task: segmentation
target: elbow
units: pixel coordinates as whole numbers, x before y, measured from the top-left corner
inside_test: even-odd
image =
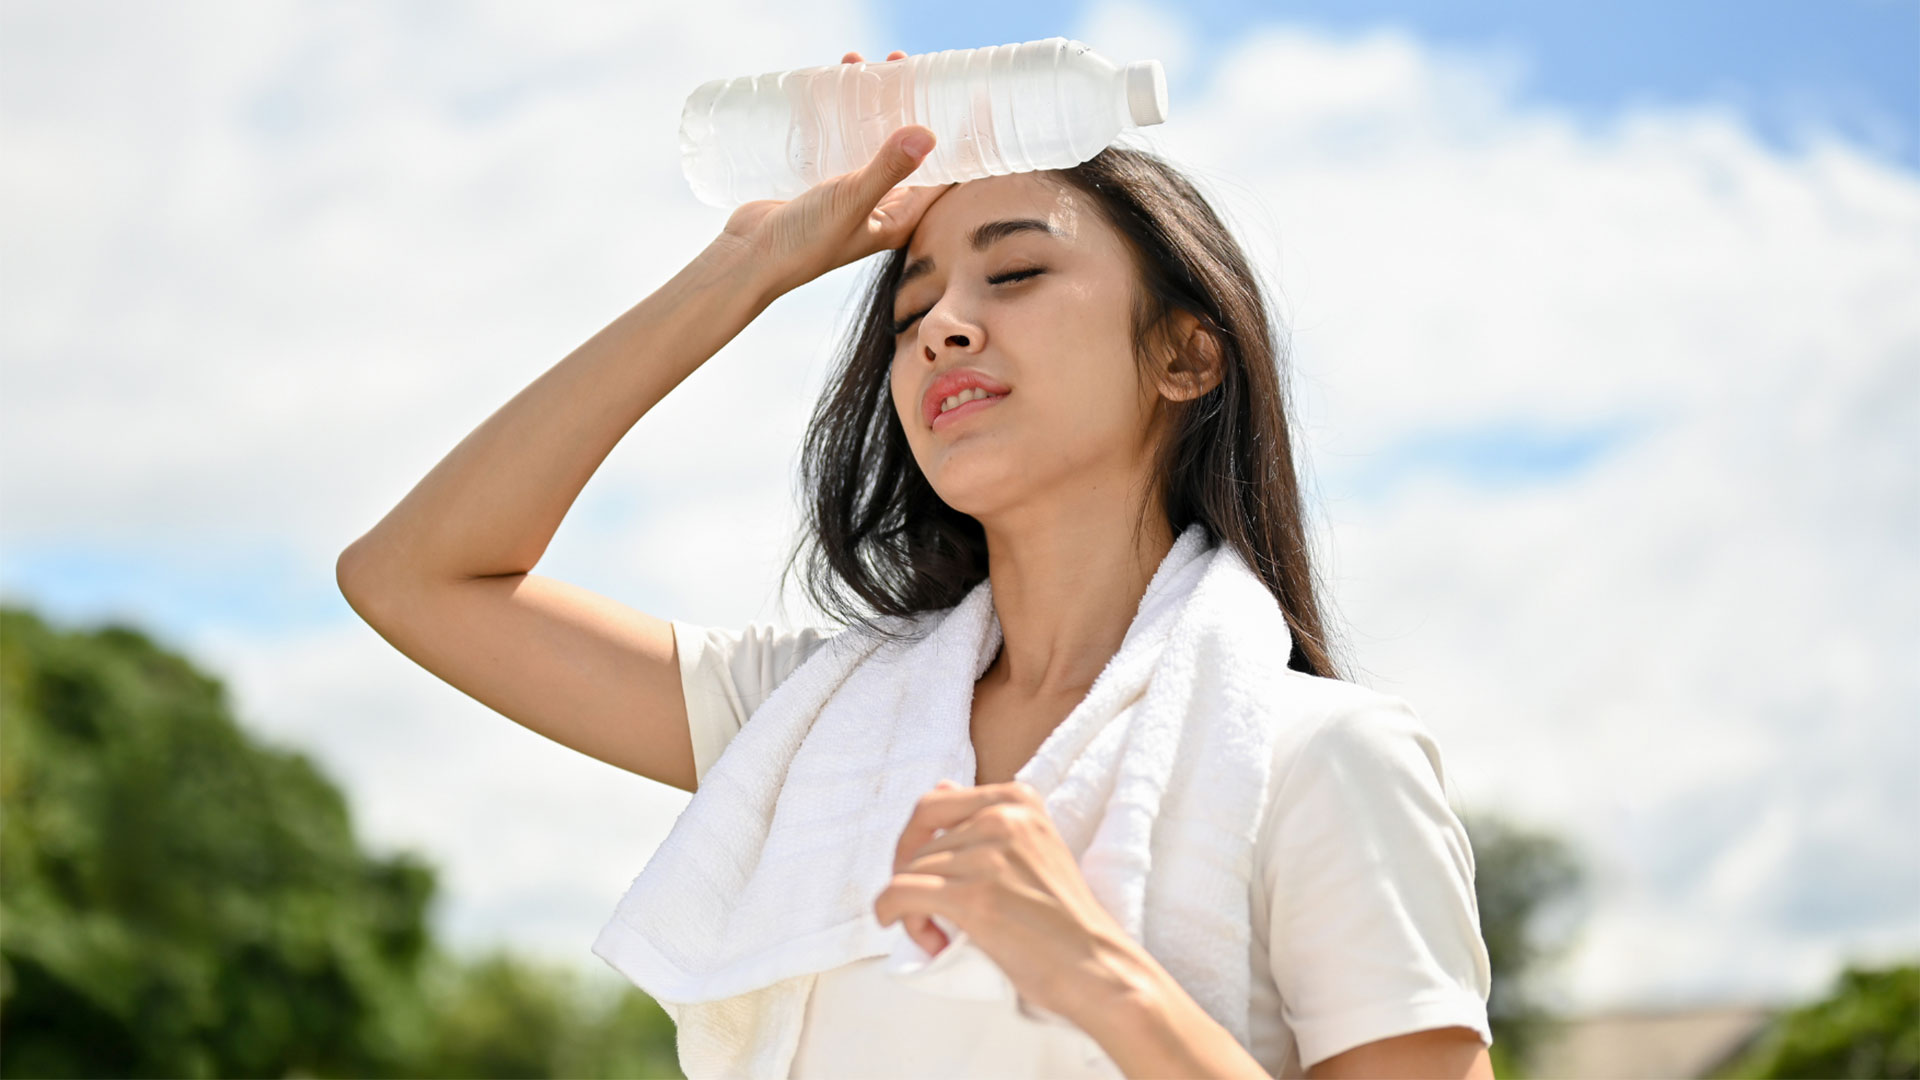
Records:
[[[343,550],[336,561],[336,584],[341,594],[355,611],[365,617],[369,609],[370,599],[375,588],[373,567],[361,540]]]
[[[436,579],[421,573],[405,553],[385,545],[385,540],[362,537],[342,551],[336,561],[336,586],[351,608],[365,621],[377,630],[388,624],[395,614],[416,607],[424,589],[429,588]]]

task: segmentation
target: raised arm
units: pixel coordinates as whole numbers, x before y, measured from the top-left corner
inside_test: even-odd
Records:
[[[690,791],[694,786],[694,759],[670,622],[533,571],[579,492],[625,433],[672,389],[723,347],[779,295],[829,270],[887,247],[903,245],[920,213],[944,188],[896,188],[919,162],[899,149],[903,127],[864,169],[824,181],[795,200],[754,202],[738,208],[719,237],[662,287],[623,314],[525,387],[464,438],[383,519],[340,554],[336,569],[339,586],[353,609],[402,653],[477,700],[542,735],[615,766]]]
[[[569,583],[531,573],[579,492],[625,433],[661,399],[744,328],[773,299],[740,241],[723,235],[652,295],[629,309],[504,404],[455,446],[382,520],[340,554],[337,581],[348,602],[377,632],[408,657],[484,704],[553,740],[621,768],[688,791],[694,788],[693,755],[670,623]]]

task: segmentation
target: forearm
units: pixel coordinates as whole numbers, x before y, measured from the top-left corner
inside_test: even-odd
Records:
[[[472,431],[341,559],[362,579],[454,580],[526,572],[537,563],[581,489],[628,430],[669,392],[756,318],[775,296],[740,249],[722,239],[709,246],[675,276],[538,377]]]
[[[1078,1004],[1072,1019],[1089,1034],[1128,1078],[1231,1078],[1235,1080],[1268,1080],[1268,1074],[1238,1041],[1205,1011],[1145,949],[1129,941],[1104,950],[1100,971],[1088,974],[1074,999]]]

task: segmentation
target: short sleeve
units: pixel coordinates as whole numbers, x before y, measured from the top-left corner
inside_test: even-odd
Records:
[[[730,740],[776,688],[834,633],[829,629],[810,627],[793,630],[755,622],[741,628],[708,627],[674,621],[673,627],[695,761],[696,783],[719,757]]]
[[[1384,698],[1331,713],[1284,766],[1262,832],[1271,969],[1303,1068],[1361,1044],[1417,1031],[1454,1026],[1475,1028],[1485,1045],[1493,1043],[1486,1008],[1491,986],[1490,961],[1480,929],[1473,854],[1465,828],[1446,800],[1444,771],[1438,745],[1413,710],[1398,698]]]

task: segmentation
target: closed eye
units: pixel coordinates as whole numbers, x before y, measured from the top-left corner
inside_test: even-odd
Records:
[[[1038,268],[1003,273],[987,279],[988,284],[998,284],[1012,282],[1039,275],[1045,270]],[[923,311],[892,323],[892,332],[896,336],[904,332],[918,319],[927,313]]]

